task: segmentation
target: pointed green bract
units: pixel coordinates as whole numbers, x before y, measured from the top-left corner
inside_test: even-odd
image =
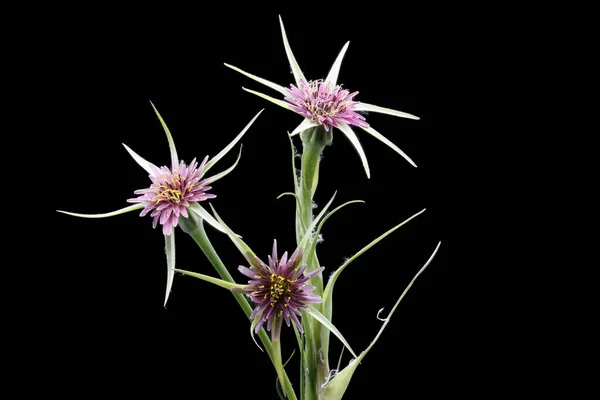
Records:
[[[259,77],[255,75],[249,73],[235,66],[224,63],[225,66],[234,70],[258,82],[279,92],[285,96],[288,96],[288,93],[284,87],[280,85]]]
[[[279,16],[280,25],[285,49],[287,57],[291,67],[297,87],[301,86],[299,85],[301,80],[307,81],[303,74],[297,62],[289,44],[281,16]]]
[[[167,260],[167,283],[164,304],[165,307],[168,300],[172,286],[174,276],[175,264],[175,231],[174,229],[170,235],[165,235],[165,249]]]
[[[249,89],[242,87],[242,89],[257,96],[267,100],[288,110],[293,111],[288,103],[282,100],[277,99],[262,93]]]
[[[203,208],[200,204],[196,203],[191,203],[189,209],[197,215],[216,229],[224,233],[227,233],[225,229],[213,218],[207,210]]]
[[[347,42],[342,49],[339,54],[331,68],[325,81],[329,83],[331,87],[335,87],[337,85],[337,81],[340,70],[341,64],[350,42]]]
[[[178,168],[179,160],[177,154],[176,148],[171,134],[165,122],[156,108],[152,102],[150,102],[155,112],[159,119],[167,137],[168,142],[171,156],[172,169]]]
[[[123,143],[122,144],[128,152],[133,159],[146,171],[147,171],[149,175],[154,175],[153,171],[150,167],[154,165],[143,158],[133,151],[133,150]]]
[[[252,125],[258,117],[265,109],[261,109],[254,117],[245,127],[224,149],[220,151],[217,155],[207,162],[204,169],[205,173],[211,168],[223,157],[227,154],[244,135]]]
[[[85,214],[69,212],[68,211],[56,210],[57,212],[77,217],[86,218],[103,218],[110,217],[126,213],[145,208],[144,204],[136,204],[129,206],[112,212],[99,214]]]
[[[242,150],[242,146],[240,146],[240,150],[238,154],[238,156],[235,162],[232,166],[225,170],[204,180],[205,184],[207,185],[212,183],[222,178],[230,173],[237,165],[241,157]]]
[[[363,149],[357,136],[352,130],[348,124],[344,123],[339,123],[338,127],[348,139],[351,143],[358,153],[360,157],[367,176],[370,179],[370,171],[367,159]]]
[[[364,126],[362,129],[376,138],[391,148],[407,160],[410,164],[416,168],[417,166],[408,155],[407,155],[398,147],[388,139],[371,127],[364,128]]]
[[[221,279],[215,278],[210,276],[189,271],[180,269],[175,269],[176,272],[179,272],[214,284],[218,286],[229,290],[238,289],[243,289],[245,285],[229,282]]]
[[[328,384],[325,390],[323,400],[340,400],[345,392],[349,384],[354,372],[359,364],[364,358],[375,344],[387,326],[393,314],[408,291],[412,286],[416,280],[432,261],[440,246],[441,242],[439,242],[432,254],[421,269],[417,272],[405,289],[397,301],[372,342],[370,344],[356,359],[351,360],[348,366],[347,366],[334,377]]]
[[[375,112],[395,116],[416,120],[420,120],[420,118],[411,114],[403,112],[388,108],[378,106],[362,102],[358,102],[354,107],[354,111],[362,111]]]
[[[358,357],[357,356],[348,343],[339,330],[322,314],[315,308],[311,305],[307,305],[307,309],[305,309],[306,312],[332,332],[348,349],[354,357]]]
[[[289,136],[293,136],[300,133],[305,130],[310,128],[313,127],[319,126],[319,124],[314,122],[307,118],[305,118],[290,134],[289,132]]]

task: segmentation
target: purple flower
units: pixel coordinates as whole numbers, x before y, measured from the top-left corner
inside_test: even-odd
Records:
[[[233,140],[230,144],[209,161],[207,155],[199,167],[195,158],[188,167],[184,162],[179,160],[172,136],[165,122],[152,103],[151,104],[164,129],[169,146],[171,157],[171,168],[164,166],[160,168],[141,157],[126,145],[122,144],[135,161],[148,173],[152,183],[149,188],[134,191],[141,197],[126,200],[135,204],[112,212],[100,214],[83,214],[57,210],[59,212],[69,215],[86,218],[102,218],[114,216],[137,210],[143,209],[140,215],[144,216],[151,212],[154,229],[160,222],[165,240],[165,250],[167,258],[167,281],[164,305],[166,305],[171,289],[174,277],[175,265],[175,233],[174,228],[178,225],[180,215],[187,219],[191,211],[201,221],[205,221],[220,231],[224,231],[220,224],[197,202],[216,197],[216,195],[205,193],[212,188],[207,185],[224,177],[237,166],[241,153],[234,164],[227,169],[206,179],[202,179],[205,173],[230,151],[243,136],[263,110],[261,110]]]
[[[284,99],[291,104],[292,109],[312,122],[323,126],[327,132],[331,124],[338,129],[340,123],[368,128],[369,126],[364,117],[354,111],[359,103],[353,100],[353,99],[359,92],[350,93],[348,90],[342,89],[341,85],[333,86],[329,83],[321,80],[307,82],[301,79],[298,87],[292,84],[291,89],[287,89],[290,95]]]
[[[351,126],[359,127],[391,148],[406,159],[410,164],[416,167],[415,163],[397,146],[373,128],[366,122],[365,118],[357,113],[362,111],[380,113],[418,120],[417,116],[395,110],[353,100],[359,92],[351,92],[337,85],[337,81],[342,61],[349,44],[345,44],[325,80],[306,80],[293,54],[288,42],[283,23],[280,16],[280,24],[285,50],[296,82],[288,88],[251,74],[229,64],[224,65],[242,74],[279,92],[284,96],[284,100],[280,100],[256,91],[243,88],[247,91],[303,116],[304,120],[289,134],[292,136],[312,127],[322,125],[327,132],[330,126],[337,128],[344,134],[356,149],[362,161],[367,177],[371,176],[366,156],[358,139]]]
[[[170,235],[174,227],[178,226],[179,216],[188,217],[187,209],[191,202],[197,202],[216,197],[216,195],[205,193],[212,188],[207,184],[215,179],[209,178],[202,180],[208,155],[199,166],[195,158],[188,167],[182,160],[177,167],[170,169],[164,166],[160,169],[153,165],[150,166],[151,170],[150,178],[152,182],[150,188],[137,190],[133,193],[140,195],[140,197],[126,200],[131,203],[142,203],[144,208],[140,215],[144,216],[150,212],[153,219],[153,229],[160,223],[163,227],[163,234]]]
[[[323,298],[311,292],[316,288],[305,283],[311,278],[324,270],[323,266],[305,274],[306,264],[302,265],[298,268],[302,258],[302,249],[297,249],[289,259],[286,251],[279,260],[277,256],[277,243],[275,239],[273,246],[272,255],[268,257],[268,265],[254,256],[250,268],[240,266],[239,271],[251,279],[244,291],[257,306],[250,317],[255,320],[255,333],[259,331],[263,324],[267,322],[267,330],[272,331],[273,340],[279,340],[282,321],[285,321],[288,327],[292,321],[299,331],[303,332],[302,326],[298,317],[302,315],[300,310],[306,308],[306,303],[321,303]]]

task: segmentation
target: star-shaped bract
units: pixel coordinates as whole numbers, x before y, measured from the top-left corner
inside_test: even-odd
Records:
[[[136,204],[112,212],[101,214],[82,214],[57,210],[68,215],[86,218],[102,218],[114,216],[136,210],[143,209],[140,215],[144,216],[150,211],[153,218],[153,228],[160,222],[164,234],[167,259],[167,284],[164,305],[166,305],[173,282],[175,266],[175,233],[174,229],[178,224],[180,217],[188,218],[190,211],[220,231],[225,232],[219,223],[198,202],[216,197],[205,192],[212,188],[208,185],[229,174],[237,165],[241,152],[234,164],[226,170],[210,177],[203,179],[204,174],[226,155],[243,136],[260,114],[262,109],[231,142],[209,162],[207,155],[199,167],[195,158],[189,166],[179,160],[172,136],[162,117],[152,103],[152,106],[162,125],[166,134],[171,154],[171,168],[164,166],[160,168],[144,159],[123,143],[123,145],[132,157],[142,168],[148,172],[152,183],[149,188],[135,191],[140,197],[127,200]]]
[[[412,165],[416,167],[415,163],[397,146],[369,125],[359,112],[374,112],[418,120],[417,116],[395,110],[353,100],[358,92],[351,93],[337,84],[341,63],[350,42],[345,44],[334,63],[325,80],[318,80],[308,81],[304,76],[295,58],[288,42],[283,23],[280,16],[280,24],[285,50],[296,82],[287,88],[254,75],[228,64],[226,66],[242,74],[279,92],[284,96],[284,100],[277,99],[259,92],[244,88],[247,91],[272,102],[304,117],[304,120],[289,134],[292,136],[312,127],[323,126],[325,130],[329,130],[330,126],[337,128],[345,135],[357,151],[362,161],[367,177],[370,177],[369,165],[363,149],[351,126],[357,126],[385,144],[401,155]]]

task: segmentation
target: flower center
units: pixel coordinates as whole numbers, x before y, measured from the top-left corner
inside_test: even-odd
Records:
[[[273,273],[270,278],[271,285],[270,286],[270,292],[269,294],[272,300],[270,305],[274,306],[277,304],[281,296],[288,293],[291,293],[291,286],[294,281],[289,280],[284,278],[283,276],[277,275]],[[283,304],[286,306],[288,304]]]
[[[185,195],[189,193],[196,184],[185,185],[185,179],[178,173],[176,177],[170,174],[162,177],[163,181],[164,182],[155,184],[155,193],[158,199],[153,200],[158,203],[163,201],[167,201],[171,203],[179,204],[184,199]]]
[[[330,90],[330,85],[320,80],[315,81],[309,81],[304,89],[305,93],[305,103],[306,109],[312,113],[316,117],[333,117],[346,111],[352,105],[352,97],[347,90],[343,90],[339,85]]]

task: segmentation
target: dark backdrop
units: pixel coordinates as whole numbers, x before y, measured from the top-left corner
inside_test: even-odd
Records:
[[[356,372],[345,398],[402,398],[407,392],[463,394],[474,389],[490,344],[483,341],[482,310],[474,291],[482,286],[476,271],[465,268],[469,257],[463,213],[474,200],[465,196],[465,135],[473,128],[468,118],[468,100],[461,82],[476,66],[465,62],[461,42],[465,29],[441,10],[382,9],[365,5],[358,10],[345,6],[334,11],[300,7],[293,12],[281,12],[293,51],[307,78],[324,78],[345,41],[351,41],[338,81],[350,90],[360,91],[357,99],[421,116],[420,122],[372,113],[367,122],[406,152],[419,165],[416,169],[379,141],[356,129],[371,166],[372,178],[367,180],[357,154],[338,130],[332,146],[325,149],[316,201],[321,208],[337,189],[336,204],[359,198],[367,203],[343,209],[326,223],[318,253],[327,275],[374,238],[425,207],[426,212],[385,239],[349,266],[336,285],[333,321],[357,352],[367,347],[382,324],[375,316],[381,307],[384,316],[441,239],[439,254],[407,295],[378,342]],[[132,13],[106,9],[78,11],[73,18],[58,15],[39,38],[42,86],[48,103],[47,128],[52,138],[48,174],[53,183],[50,208],[97,214],[125,207],[134,190],[148,186],[148,176],[130,157],[120,143],[124,143],[157,166],[169,164],[167,140],[149,102],[154,103],[171,129],[180,157],[186,161],[218,153],[262,107],[266,109],[245,136],[239,168],[213,186],[218,197],[210,202],[234,230],[241,234],[258,255],[266,258],[276,237],[281,250],[294,248],[293,201],[288,197],[275,199],[280,193],[293,190],[289,143],[286,135],[302,118],[241,90],[242,85],[277,97],[277,93],[223,66],[227,62],[286,87],[292,80],[274,8],[259,8],[231,13],[235,6],[217,5],[215,9],[137,10]],[[162,233],[136,212],[101,220],[80,219],[50,212],[54,243],[51,255],[52,284],[39,307],[44,311],[36,322],[42,338],[43,370],[57,377],[49,380],[51,391],[83,395],[91,393],[144,395],[173,390],[172,397],[223,398],[275,398],[275,372],[248,336],[249,324],[229,293],[207,283],[177,274],[167,308],[163,307],[166,272]],[[207,274],[215,274],[191,238],[177,230],[177,267]],[[239,283],[245,279],[235,268],[245,261],[225,235],[206,228],[218,252]],[[296,341],[290,329],[282,334],[288,356]],[[223,170],[236,160],[234,150],[212,171]],[[334,337],[330,362],[335,367],[341,346]],[[288,371],[297,383],[297,354]],[[350,360],[345,352],[342,366]]]

